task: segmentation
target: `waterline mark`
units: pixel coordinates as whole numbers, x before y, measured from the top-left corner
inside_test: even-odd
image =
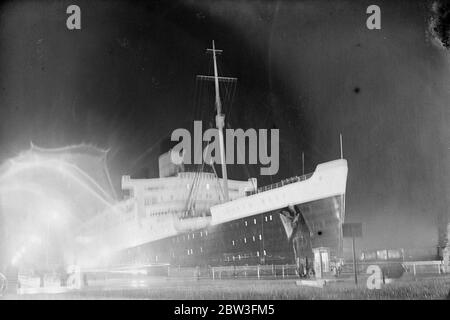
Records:
[[[279,129],[257,129],[250,128],[245,131],[242,129],[225,129],[225,164],[260,164],[265,167],[260,168],[260,175],[273,175],[277,173],[279,169]],[[187,129],[179,128],[173,131],[171,137],[171,141],[180,141],[171,151],[171,161],[175,164],[193,164],[212,163],[221,164],[220,149],[220,131],[215,128],[210,128],[203,132],[201,121],[194,121],[194,134],[192,142],[191,134]],[[268,136],[270,132],[270,155],[269,153]],[[202,151],[203,142],[207,142],[208,144]],[[248,158],[246,151],[248,146]]]

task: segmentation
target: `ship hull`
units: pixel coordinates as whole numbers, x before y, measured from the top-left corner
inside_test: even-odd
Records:
[[[330,249],[333,257],[340,257],[342,250],[342,221],[339,216],[343,203],[343,197],[338,195],[324,199],[317,200],[296,205],[297,209],[303,214],[306,228],[301,228],[296,231],[291,229],[291,225],[281,210],[270,211],[203,228],[193,231],[180,233],[174,236],[147,243],[134,247],[121,250],[114,259],[114,264],[149,264],[168,263],[175,266],[203,266],[236,265],[277,264],[292,264],[296,262],[296,251],[300,258],[312,259],[312,247],[326,247]]]

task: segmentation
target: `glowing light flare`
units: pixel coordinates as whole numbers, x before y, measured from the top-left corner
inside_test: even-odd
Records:
[[[26,242],[23,238],[41,224],[44,239],[49,231],[55,232],[54,227],[58,228],[69,225],[69,221],[81,222],[76,213],[84,214],[87,208],[93,208],[92,212],[114,206],[114,200],[111,196],[93,177],[99,171],[95,169],[99,159],[95,154],[106,154],[97,151],[93,153],[91,147],[86,154],[80,152],[84,149],[75,146],[57,150],[50,150],[44,156],[33,151],[25,152],[4,164],[0,168],[0,195],[2,199],[2,211],[7,218],[5,222],[11,234],[8,245],[10,252],[14,252],[18,244]],[[33,250],[44,241],[38,235],[32,235],[28,240],[27,248],[32,251],[30,246],[34,246]],[[18,264],[27,250],[21,248],[12,255],[11,263]],[[89,166],[86,172],[77,165],[86,165],[86,158],[78,158],[78,155],[87,156]],[[60,234],[75,243],[75,238],[70,238],[70,233]],[[87,172],[93,167],[92,176]],[[46,150],[37,149],[38,152],[46,152]],[[77,158],[82,161],[77,163]]]
[[[0,175],[0,184],[4,183],[9,179],[17,179],[19,174],[24,174],[29,170],[39,171],[43,172],[44,169],[59,173],[69,178],[90,192],[92,196],[93,196],[108,206],[111,206],[113,200],[101,186],[91,177],[85,172],[76,166],[59,159],[50,159],[35,157],[30,161],[11,161],[9,168]]]
[[[16,255],[11,259],[11,265],[15,266],[17,265],[18,261],[20,258],[20,256]]]

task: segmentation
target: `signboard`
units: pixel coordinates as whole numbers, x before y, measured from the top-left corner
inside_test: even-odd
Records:
[[[343,226],[343,237],[362,237],[362,223],[344,223]]]

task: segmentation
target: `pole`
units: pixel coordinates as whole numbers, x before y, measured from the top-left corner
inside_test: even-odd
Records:
[[[302,152],[302,175],[306,174],[305,173],[304,164],[304,152]]]
[[[342,139],[342,135],[340,132],[340,156],[342,160],[343,158],[343,144]]]
[[[217,65],[216,56],[216,52],[214,40],[212,42],[212,50],[214,66],[215,91],[215,100],[217,112],[216,119],[216,126],[218,130],[219,136],[220,157],[221,161],[222,173],[223,184],[224,194],[224,202],[228,201],[229,197],[228,189],[227,172],[226,164],[223,132],[225,117],[222,113],[222,107],[220,98],[219,85]]]
[[[355,243],[355,238],[356,237],[352,236],[352,245],[353,257],[353,261],[354,275],[355,285],[357,285],[357,267],[356,260]]]
[[[46,246],[46,267],[48,270],[49,266],[49,254],[50,236],[50,222],[47,222],[47,229]]]
[[[215,101],[217,110],[217,114],[221,114],[221,103],[219,91],[218,72],[217,68],[216,55],[215,43],[213,39],[212,44],[212,50],[213,56],[214,70],[215,90],[216,95],[215,96]]]

